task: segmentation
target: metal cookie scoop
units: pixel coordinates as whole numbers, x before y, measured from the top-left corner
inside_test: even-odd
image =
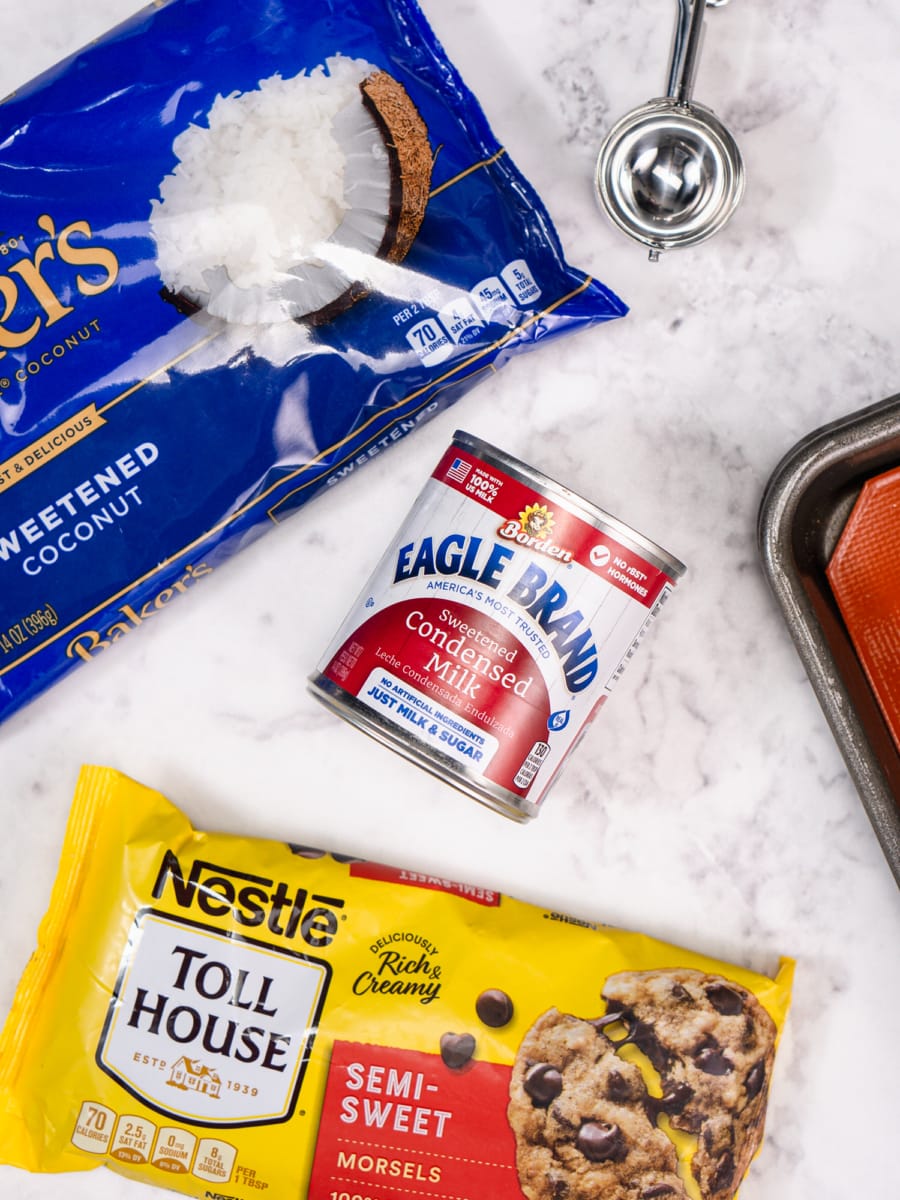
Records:
[[[744,167],[735,139],[711,110],[691,100],[707,6],[721,6],[729,0],[678,0],[678,12],[666,95],[628,113],[609,131],[599,153],[596,180],[599,197],[609,216],[626,234],[650,247],[650,261],[657,261],[662,249],[699,243],[718,231],[732,215],[744,191]]]

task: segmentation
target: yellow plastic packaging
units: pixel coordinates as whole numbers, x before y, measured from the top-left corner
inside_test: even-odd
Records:
[[[81,772],[50,905],[0,1039],[0,1161],[37,1172],[83,1171],[102,1166],[202,1200],[455,1200],[480,1193],[494,1200],[669,1197],[711,1200],[732,1196],[760,1140],[775,1049],[788,1007],[793,963],[784,959],[774,980],[643,936],[573,920],[482,889],[275,842],[198,832],[166,798],[110,769],[87,767]]]

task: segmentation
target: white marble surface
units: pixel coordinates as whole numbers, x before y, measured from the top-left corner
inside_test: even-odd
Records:
[[[798,958],[794,1004],[778,1062],[766,1142],[741,1193],[742,1200],[836,1200],[889,1195],[896,1184],[900,1003],[898,892],[759,569],[754,531],[761,492],[781,455],[816,426],[900,390],[898,166],[900,7],[866,0],[741,0],[711,13],[696,94],[732,127],[747,160],[748,194],[732,224],[709,243],[653,264],[598,213],[590,185],[596,150],[610,121],[662,90],[674,5],[670,0],[456,0],[425,0],[424,7],[512,155],[537,186],[558,224],[570,261],[609,282],[632,306],[629,318],[518,359],[450,410],[245,552],[196,595],[14,717],[0,731],[0,899],[3,909],[0,1009],[6,1011],[48,895],[76,772],[81,761],[107,762],[170,794],[199,825],[290,837],[493,885],[528,899],[671,939],[767,971],[783,953]],[[466,428],[565,481],[683,557],[691,573],[534,823],[520,828],[464,798],[324,712],[304,691],[305,677],[456,427]],[[132,0],[32,0],[3,6],[0,94],[131,13]],[[108,1173],[38,1178],[0,1168],[0,1194],[26,1200],[131,1200],[151,1193]]]

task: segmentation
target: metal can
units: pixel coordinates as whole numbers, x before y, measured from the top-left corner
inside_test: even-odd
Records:
[[[548,477],[473,436],[458,431],[308,683],[313,694],[345,719],[489,807],[521,822],[534,817],[572,748],[604,702],[685,568],[665,550]]]

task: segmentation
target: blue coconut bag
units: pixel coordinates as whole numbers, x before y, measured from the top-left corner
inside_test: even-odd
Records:
[[[510,356],[563,333],[623,315],[626,307],[606,287],[568,266],[543,204],[493,136],[484,116],[412,0],[173,0],[149,7],[0,104],[0,720],[75,666],[96,656],[195,585],[246,543],[450,404]],[[169,301],[158,270],[149,214],[162,180],[176,165],[172,142],[191,122],[202,127],[216,96],[249,91],[274,74],[288,79],[338,53],[367,60],[400,81],[425,123],[434,158],[425,218],[402,265],[391,270],[389,293],[369,280],[367,296],[319,327],[290,323],[276,331],[232,326]],[[477,319],[455,325],[440,305],[450,290]],[[478,300],[500,294],[508,301],[493,308]]]

